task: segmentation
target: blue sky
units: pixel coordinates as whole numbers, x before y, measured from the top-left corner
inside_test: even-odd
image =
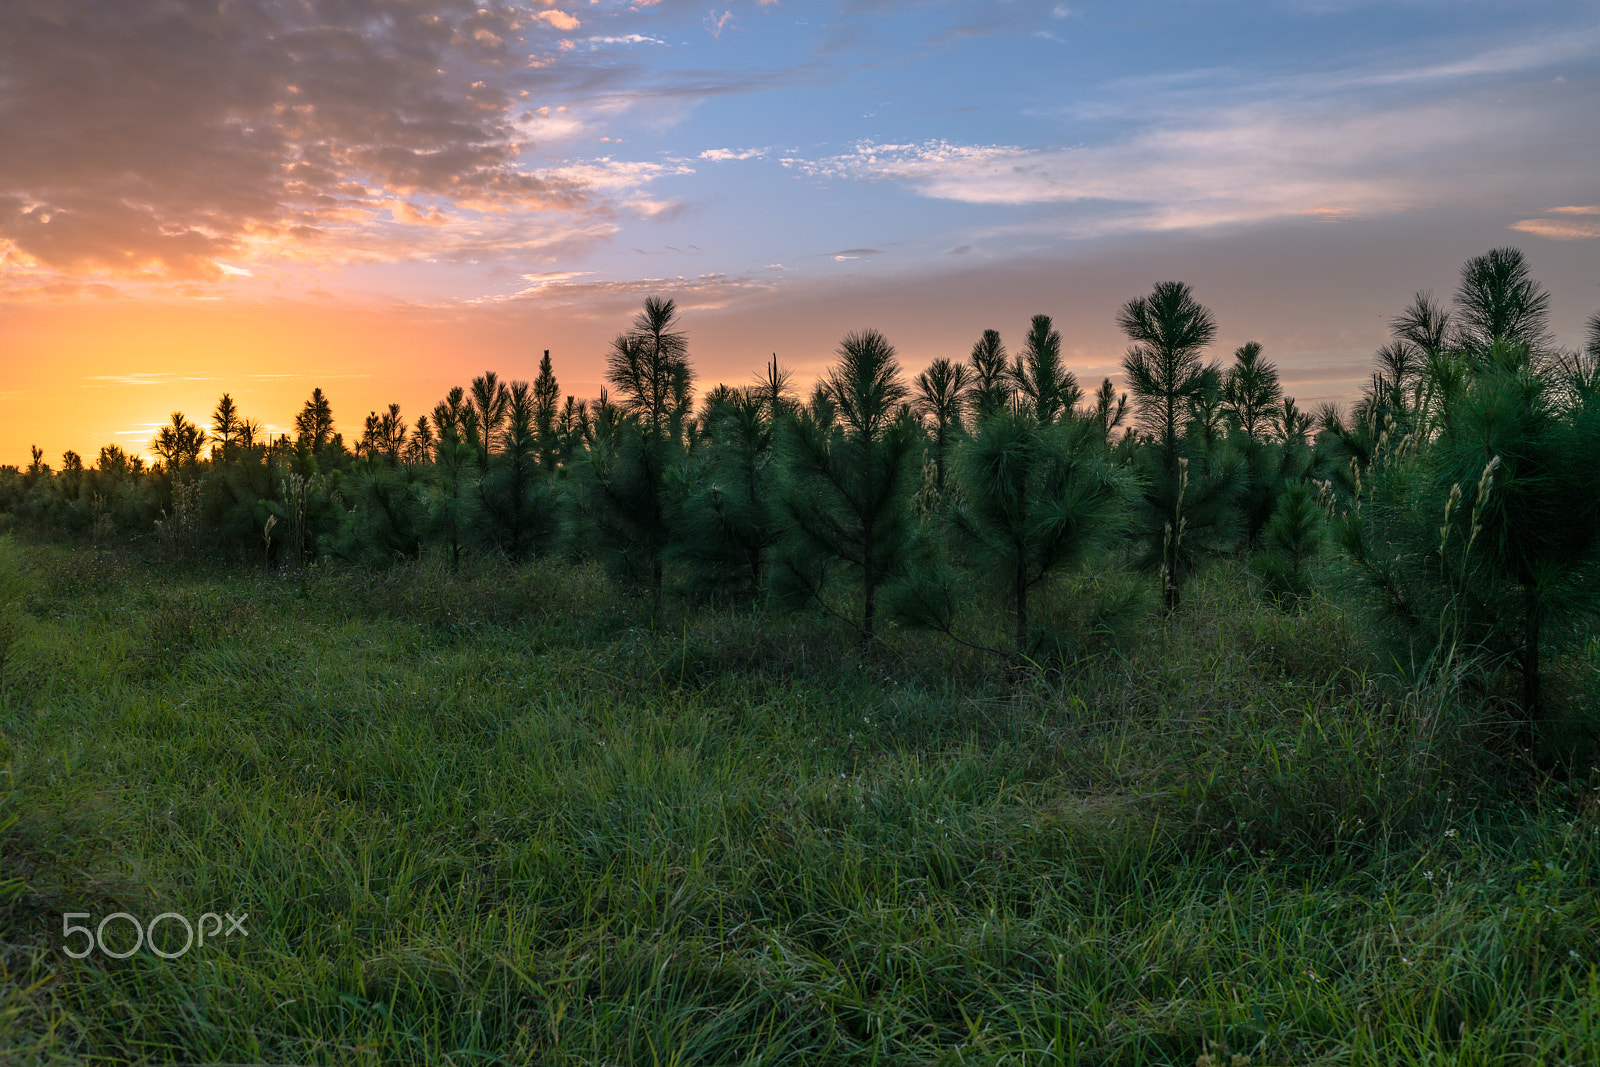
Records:
[[[1359,386],[1389,316],[1419,288],[1449,293],[1462,260],[1499,244],[1519,245],[1554,295],[1557,337],[1573,345],[1600,297],[1600,13],[1591,2],[1058,3],[1053,0],[680,3],[606,0],[126,0],[16,0],[0,41],[0,338],[52,357],[51,369],[0,395],[62,400],[89,379],[211,381],[220,350],[248,374],[351,379],[350,407],[431,403],[431,393],[488,364],[520,377],[542,347],[554,348],[570,389],[593,394],[605,343],[649,292],[678,298],[704,380],[743,379],[773,350],[804,375],[821,370],[842,333],[868,324],[887,330],[913,371],[939,355],[961,356],[984,327],[1017,333],[1035,311],[1056,315],[1081,378],[1117,371],[1116,306],[1169,276],[1189,282],[1222,323],[1216,357],[1257,338],[1305,399],[1340,399]],[[290,332],[270,354],[238,332],[266,317]],[[334,351],[318,339],[335,334],[375,340]],[[118,341],[95,345],[88,322]]]

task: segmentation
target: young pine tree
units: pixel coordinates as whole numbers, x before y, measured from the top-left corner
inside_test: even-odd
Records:
[[[991,329],[985,331],[974,345],[969,358],[971,373],[967,409],[975,421],[983,419],[993,412],[1011,404],[1014,386],[1006,351],[998,331]]]
[[[470,405],[474,415],[476,433],[473,443],[479,447],[479,464],[486,468],[505,419],[509,400],[507,387],[492,370],[472,380],[469,397]]]
[[[449,556],[452,568],[459,567],[461,555],[478,525],[477,486],[482,472],[476,462],[478,451],[475,436],[476,423],[466,417],[471,413],[465,402],[465,390],[456,386],[434,409],[433,418],[437,439],[433,452],[434,458],[432,476],[420,491],[426,514],[425,528],[430,539],[443,544]]]
[[[319,386],[314,391],[294,420],[297,437],[297,443],[315,453],[320,453],[332,443],[334,427],[331,405]]]
[[[484,531],[490,542],[512,560],[519,560],[544,548],[555,530],[555,510],[552,492],[539,461],[538,404],[532,387],[525,381],[512,382],[507,389],[506,416],[496,450],[478,487],[478,501]]]
[[[919,427],[900,411],[908,395],[893,348],[882,334],[871,330],[846,335],[839,350],[840,360],[820,386],[818,399],[804,415],[784,423],[779,497],[790,535],[778,579],[780,593],[790,600],[814,600],[825,605],[826,579],[831,566],[841,564],[855,575],[860,596],[860,630],[865,643],[876,635],[879,589],[903,568],[912,536],[911,502],[916,478],[914,459],[920,440]]]
[[[671,519],[675,534],[675,554],[705,570],[710,585],[739,587],[752,593],[765,587],[771,554],[781,535],[773,498],[773,449],[775,420],[788,417],[781,388],[773,393],[759,386],[742,389],[720,388],[708,396],[697,471],[673,508]]]
[[[672,534],[668,520],[669,470],[683,458],[693,376],[688,360],[686,335],[679,330],[675,302],[650,297],[630,330],[614,339],[607,363],[607,379],[617,390],[620,402],[614,406],[603,393],[594,421],[593,442],[578,493],[580,512],[586,517],[597,547],[621,575],[645,583],[658,603],[662,588],[664,556]]]
[[[1054,328],[1049,315],[1034,315],[1022,353],[1015,358],[1009,373],[1019,401],[1037,422],[1047,425],[1066,414],[1070,414],[1082,397],[1074,375],[1064,367],[1061,355],[1061,335]]]
[[[1547,647],[1572,638],[1600,609],[1600,376],[1571,363],[1539,359],[1528,343],[1502,338],[1471,356],[1464,378],[1440,390],[1439,430],[1432,436],[1383,437],[1362,474],[1357,501],[1338,524],[1339,538],[1390,611],[1426,647],[1462,646],[1515,665],[1521,677],[1523,710],[1530,731],[1546,711],[1542,664]]]
[[[935,487],[942,494],[945,485],[947,461],[950,453],[964,428],[963,423],[967,401],[967,389],[971,379],[969,369],[948,359],[937,359],[917,379],[911,410],[922,420],[929,435],[935,466]]]
[[[1274,364],[1261,358],[1262,346],[1252,340],[1236,350],[1234,363],[1223,376],[1221,398],[1224,409],[1248,438],[1257,439],[1266,432],[1282,398],[1282,391],[1277,370]]]
[[[1251,560],[1251,568],[1261,580],[1268,595],[1282,606],[1299,605],[1311,592],[1309,566],[1322,544],[1327,526],[1327,516],[1310,485],[1302,479],[1288,483],[1278,496],[1274,511],[1264,526],[1261,538],[1261,551]]]
[[[1143,485],[1143,498],[1136,515],[1135,531],[1142,548],[1138,564],[1161,574],[1164,604],[1169,612],[1179,607],[1183,580],[1194,569],[1202,553],[1232,544],[1237,529],[1233,500],[1240,477],[1236,456],[1204,448],[1204,441],[1190,441],[1186,429],[1193,402],[1214,390],[1220,378],[1217,366],[1203,362],[1202,353],[1215,337],[1216,324],[1208,309],[1196,301],[1188,287],[1181,282],[1161,282],[1146,296],[1130,300],[1119,312],[1118,323],[1132,344],[1122,364],[1142,427],[1153,440],[1135,455],[1135,466]]]
[[[221,454],[225,457],[239,444],[243,421],[240,417],[236,404],[228,393],[223,393],[213,413],[211,438],[221,448]]]
[[[539,369],[533,388],[535,411],[534,421],[540,466],[547,471],[554,471],[560,462],[562,449],[558,426],[560,391],[548,350],[544,350]]]
[[[1131,476],[1110,462],[1099,427],[1089,420],[1071,417],[1046,424],[1027,411],[999,410],[980,422],[974,435],[958,448],[954,468],[959,497],[947,517],[959,560],[978,578],[980,586],[1002,600],[1010,616],[1013,666],[1020,665],[1036,643],[1031,629],[1030,594],[1053,574],[1074,565],[1121,533],[1136,493]],[[907,620],[954,636],[953,586],[934,571],[914,576],[895,590],[896,613]]]

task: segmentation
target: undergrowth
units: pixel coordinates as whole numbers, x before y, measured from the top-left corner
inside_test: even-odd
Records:
[[[1447,671],[1409,679],[1366,642],[1361,622],[1325,598],[1282,612],[1254,595],[1244,568],[1220,565],[1187,589],[1183,610],[1077,646],[1077,658],[1031,674],[927,636],[894,631],[868,651],[834,622],[740,606],[633,602],[585,566],[418,563],[386,572],[316,571],[306,576],[147,560],[113,552],[29,544],[7,557],[20,572],[0,693],[0,1050],[17,1063],[1051,1064],[1363,1064],[1600,1062],[1599,777],[1569,760],[1559,775],[1510,744],[1490,694],[1464,692]],[[64,954],[62,913],[248,914],[248,934],[164,960],[144,948],[125,959]],[[1554,668],[1580,694],[1599,666],[1593,649]]]

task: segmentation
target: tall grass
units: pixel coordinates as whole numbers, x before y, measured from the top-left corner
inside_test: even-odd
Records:
[[[1229,566],[1196,580],[1181,611],[1059,674],[1027,679],[921,636],[898,634],[865,655],[833,624],[742,609],[661,611],[620,599],[593,569],[418,564],[381,575],[321,572],[303,581],[35,544],[20,551],[33,575],[1,704],[0,877],[18,880],[0,908],[0,1046],[19,1063],[1184,1064],[1248,1056],[1254,1064],[1600,1063],[1599,778],[1552,780],[1488,754],[1474,701],[1388,680],[1351,619],[1324,600],[1292,616],[1261,605]],[[181,956],[69,959],[60,949],[63,913],[249,912],[248,935]]]

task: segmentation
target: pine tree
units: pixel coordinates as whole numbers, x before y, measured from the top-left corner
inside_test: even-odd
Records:
[[[1096,392],[1094,406],[1087,416],[1100,430],[1103,439],[1109,443],[1115,430],[1125,421],[1127,415],[1128,397],[1126,393],[1118,394],[1111,379],[1106,377]]]
[[[1417,426],[1334,427],[1352,460],[1353,501],[1337,526],[1339,537],[1389,611],[1419,641],[1441,651],[1465,646],[1495,662],[1514,663],[1521,675],[1523,710],[1530,728],[1545,712],[1542,660],[1547,645],[1571,638],[1600,608],[1600,350],[1589,357],[1557,355],[1547,349],[1548,296],[1516,249],[1496,249],[1466,262],[1457,294],[1453,349],[1439,353],[1422,371],[1431,417]]]
[[[781,535],[773,500],[773,449],[775,420],[788,417],[780,381],[777,390],[758,386],[735,390],[720,386],[707,397],[699,468],[671,513],[677,555],[705,569],[713,584],[737,585],[753,592],[764,588],[772,550]]]
[[[1269,596],[1282,605],[1297,605],[1312,593],[1308,566],[1322,544],[1327,526],[1327,516],[1308,483],[1302,480],[1288,482],[1278,497],[1274,510],[1262,532],[1262,550],[1251,562],[1252,569],[1262,581]]]
[[[621,402],[613,407],[604,393],[595,418],[594,441],[580,488],[580,503],[597,537],[597,545],[622,574],[647,584],[657,605],[662,590],[664,554],[671,538],[668,517],[668,471],[684,454],[693,373],[688,362],[686,335],[678,329],[675,302],[650,297],[628,331],[615,338],[607,360],[608,381],[617,389]]]
[[[315,388],[311,396],[295,419],[297,443],[315,453],[320,453],[332,443],[334,424],[330,403],[319,388]]]
[[[534,422],[538,445],[539,464],[546,470],[555,470],[560,460],[562,449],[560,437],[557,430],[559,393],[559,386],[554,373],[549,350],[544,350],[539,369],[533,388],[535,410]]]
[[[1013,387],[1007,355],[998,330],[986,329],[973,347],[969,359],[972,372],[968,408],[974,420],[980,420],[996,410],[1010,405]]]
[[[959,559],[978,577],[982,586],[1004,602],[1011,618],[1013,666],[1020,666],[1036,642],[1031,627],[1030,594],[1050,576],[1085,559],[1089,553],[1113,539],[1123,530],[1136,489],[1130,476],[1110,462],[1099,427],[1091,421],[1070,418],[1043,424],[1030,412],[1001,409],[979,423],[975,435],[958,448],[954,467],[959,496],[948,517]],[[954,602],[947,591],[953,587],[934,572],[916,575],[895,591],[896,612],[907,620],[954,636]]]
[[[173,412],[169,424],[160,428],[152,442],[151,448],[163,461],[169,471],[175,471],[198,462],[199,456],[207,438],[206,432],[187,419],[182,412]]]
[[[1262,345],[1252,340],[1236,350],[1234,363],[1224,375],[1221,395],[1223,406],[1248,438],[1257,439],[1265,432],[1282,399],[1282,390],[1276,365],[1261,358]]]
[[[404,460],[407,464],[415,466],[428,464],[433,461],[435,438],[432,425],[427,415],[418,416],[404,449]]]
[[[221,447],[222,454],[226,456],[239,443],[243,428],[241,419],[234,401],[228,393],[223,393],[213,413],[211,438]]]
[[[1074,375],[1064,367],[1061,357],[1061,336],[1054,328],[1050,316],[1036,315],[1032,318],[1022,354],[1016,357],[1009,372],[1019,400],[1039,423],[1048,424],[1073,410],[1082,396]]]
[[[1514,248],[1497,248],[1464,264],[1455,298],[1457,346],[1480,357],[1497,343],[1526,347],[1531,357],[1538,358],[1546,342],[1550,299],[1548,292],[1534,279],[1521,251]]]
[[[472,380],[470,392],[470,404],[475,420],[476,435],[474,442],[479,448],[480,465],[486,466],[505,419],[509,400],[507,388],[492,370]]]
[[[914,456],[920,435],[912,419],[899,416],[908,395],[892,345],[876,330],[847,334],[839,350],[840,361],[821,384],[819,402],[801,417],[784,422],[782,480],[779,497],[791,530],[778,590],[789,600],[811,600],[823,603],[828,569],[834,564],[844,564],[857,577],[861,600],[860,629],[865,642],[875,637],[879,589],[903,568],[912,536],[911,499],[915,486]]]
[[[1184,433],[1194,401],[1217,390],[1219,369],[1202,361],[1201,354],[1215,337],[1216,325],[1209,311],[1195,300],[1187,286],[1179,282],[1158,282],[1150,295],[1130,300],[1118,314],[1118,323],[1133,344],[1122,362],[1142,427],[1154,438],[1154,447],[1141,450],[1134,460],[1144,486],[1142,503],[1137,512],[1136,533],[1144,547],[1138,563],[1161,574],[1164,602],[1169,612],[1179,607],[1183,579],[1193,570],[1203,552],[1230,544],[1238,528],[1232,502],[1242,475],[1237,457],[1186,441]]]
[[[452,567],[458,567],[463,549],[471,539],[476,522],[477,483],[481,472],[476,463],[478,447],[475,440],[476,421],[465,417],[471,412],[465,401],[465,390],[456,386],[434,409],[433,423],[437,433],[432,481],[422,488],[421,497],[426,509],[426,528],[430,537],[443,543],[448,551]]]
[[[947,461],[954,444],[964,429],[963,423],[968,396],[967,391],[971,376],[967,367],[947,359],[937,359],[918,377],[911,410],[922,420],[930,435],[935,467],[935,487],[941,494],[945,486]]]
[[[1203,392],[1219,371],[1214,364],[1202,363],[1201,352],[1215,338],[1216,326],[1209,310],[1195,301],[1188,287],[1180,282],[1159,282],[1150,295],[1130,300],[1118,314],[1118,324],[1133,344],[1122,362],[1142,427],[1155,438],[1168,469],[1176,469],[1181,435],[1191,400]]]
[[[555,515],[552,494],[541,473],[539,460],[538,403],[533,390],[526,381],[516,381],[508,386],[505,423],[499,435],[498,449],[491,458],[489,468],[478,487],[480,505],[489,540],[512,560],[518,560],[545,547],[554,531]]]

